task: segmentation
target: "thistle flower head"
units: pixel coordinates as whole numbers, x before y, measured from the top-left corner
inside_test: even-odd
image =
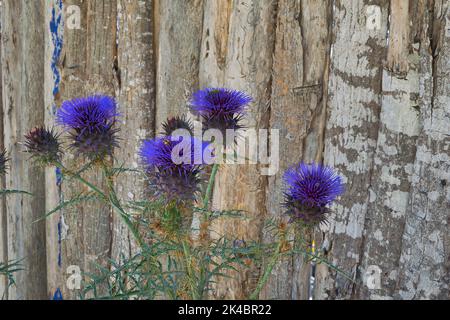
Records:
[[[25,136],[25,140],[24,144],[26,148],[26,152],[30,153],[32,158],[33,158],[38,162],[44,165],[53,164],[59,160],[62,153],[60,149],[60,144],[58,140],[59,135],[55,133],[53,129],[47,129],[44,127],[36,127],[29,132]]]
[[[241,121],[245,113],[246,106],[252,101],[252,98],[243,92],[224,88],[207,88],[202,90],[197,91],[193,96],[190,103],[190,108],[193,113],[202,117],[203,127],[204,130],[213,129],[217,129],[221,131],[224,137],[227,129],[237,130],[243,128]]]
[[[0,150],[0,175],[5,175],[8,168],[7,163],[9,160],[7,153],[8,152],[4,149]]]
[[[199,188],[204,161],[203,160],[203,155],[206,149],[211,152],[209,145],[191,137],[181,137],[178,141],[170,136],[166,136],[144,141],[140,151],[140,155],[142,162],[150,181],[150,186],[153,191],[155,196],[163,195],[167,203],[174,200],[178,203],[187,203],[194,200]]]
[[[82,98],[77,98],[69,101],[65,101],[57,112],[57,122],[68,129],[72,140],[71,147],[77,150],[82,154],[92,159],[97,159],[112,154],[113,148],[117,146],[117,139],[116,135],[119,130],[114,127],[118,115],[116,102],[112,97],[99,95]]]
[[[193,135],[193,130],[194,130],[192,122],[188,119],[187,119],[185,115],[181,115],[183,116],[179,116],[168,118],[162,125],[163,130],[162,134],[166,136],[171,136],[173,132],[179,129],[183,129],[188,131],[191,136]]]
[[[287,188],[284,194],[284,205],[287,210],[287,214],[291,217],[291,221],[298,220],[307,225],[316,225],[327,220],[326,214],[330,210],[326,207],[333,202],[337,196],[343,193],[344,187],[339,176],[329,167],[318,164],[308,165],[301,163],[292,167],[285,172],[284,178]]]

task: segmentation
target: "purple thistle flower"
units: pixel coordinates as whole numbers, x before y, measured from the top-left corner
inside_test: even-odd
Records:
[[[202,117],[203,127],[205,131],[209,129],[219,129],[225,138],[226,130],[229,129],[238,130],[242,128],[241,121],[245,114],[246,107],[252,100],[252,98],[243,92],[235,90],[223,88],[205,88],[207,89],[200,90],[193,94],[190,104],[190,108],[193,113]]]
[[[299,220],[308,225],[316,225],[326,221],[327,219],[325,214],[329,212],[327,206],[335,200],[335,198],[344,192],[344,187],[341,181],[341,177],[334,173],[332,168],[318,164],[305,165],[303,162],[290,168],[285,172],[284,179],[287,186],[287,190],[284,194],[284,205],[287,210],[287,214],[291,216],[291,221]]]
[[[100,95],[97,95],[84,98],[77,98],[69,101],[65,101],[57,112],[57,122],[68,129],[72,140],[71,147],[78,150],[82,154],[92,159],[99,159],[112,154],[113,148],[117,146],[117,139],[116,135],[119,130],[114,127],[118,115],[116,102],[112,97]]]
[[[26,148],[26,152],[31,153],[31,157],[35,159],[38,162],[44,165],[53,164],[59,160],[62,153],[60,149],[60,144],[58,140],[59,135],[55,133],[53,129],[47,129],[44,127],[36,127],[29,132],[25,136],[25,140],[24,144]]]
[[[166,136],[171,136],[173,132],[179,129],[183,129],[188,131],[191,136],[193,135],[193,130],[194,130],[192,122],[188,119],[187,119],[185,115],[181,115],[183,116],[178,116],[170,118],[167,119],[162,125],[163,130],[162,134]]]
[[[211,151],[210,147],[205,143],[191,137],[181,137],[177,142],[172,136],[166,136],[144,141],[140,151],[140,155],[143,165],[150,180],[150,185],[156,197],[163,196],[167,202],[175,201],[178,203],[188,203],[194,200],[199,188],[204,161],[203,160],[203,153],[207,148],[209,153]],[[184,154],[186,150],[190,151]]]
[[[7,152],[5,149],[1,149],[3,150],[0,150],[0,175],[5,175],[8,168],[7,162],[9,161],[8,154],[7,156]]]

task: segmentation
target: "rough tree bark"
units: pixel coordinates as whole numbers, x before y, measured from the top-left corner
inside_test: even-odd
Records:
[[[43,125],[44,121],[44,89],[43,85],[44,41],[44,17],[43,8],[39,2],[31,1],[3,1],[1,14],[2,28],[2,82],[4,142],[11,158],[9,172],[6,177],[6,188],[25,190],[32,193],[33,197],[26,195],[10,195],[5,198],[6,207],[7,239],[7,259],[12,260],[23,259],[22,263],[24,270],[15,275],[18,285],[9,289],[9,299],[45,299],[47,295],[46,263],[45,254],[45,221],[33,223],[45,213],[45,200],[44,172],[29,161],[21,144],[24,135],[34,126]]]

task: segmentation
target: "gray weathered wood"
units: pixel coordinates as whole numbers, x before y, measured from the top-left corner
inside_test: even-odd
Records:
[[[116,28],[117,6],[116,1],[106,0],[83,1],[79,0],[65,1],[63,6],[76,5],[80,8],[81,16],[81,29],[64,28],[64,49],[60,59],[62,79],[61,84],[61,94],[58,103],[72,98],[94,94],[105,94],[114,96],[118,83],[114,67],[117,53],[116,42]],[[66,227],[62,241],[62,272],[66,272],[67,267],[71,265],[79,266],[81,272],[92,272],[96,270],[94,263],[107,266],[107,260],[110,256],[112,234],[111,229],[112,213],[110,207],[97,201],[86,203],[64,210],[63,214]],[[83,190],[87,191],[87,188],[76,183],[69,183],[63,182],[62,190],[64,199],[70,199]],[[105,188],[105,182],[100,172],[100,168],[93,168],[85,174],[87,179],[95,185]],[[65,158],[67,166],[80,166],[82,162],[79,157],[75,158],[74,153],[70,151]],[[61,283],[64,298],[69,299],[77,298],[78,291],[67,288],[66,283]]]
[[[450,190],[449,186],[450,176],[450,100],[448,80],[450,73],[450,9],[448,1],[436,1],[434,8],[430,8],[434,16],[428,16],[422,36],[425,40],[422,44],[420,66],[421,64],[420,91],[420,116],[423,126],[418,139],[416,158],[414,163],[409,205],[407,210],[405,230],[401,244],[402,253],[399,264],[399,276],[395,297],[403,299],[449,299],[449,251],[450,245],[449,234]]]
[[[3,1],[1,14],[2,34],[2,84],[4,140],[5,146],[9,151],[11,160],[9,172],[6,178],[6,188],[26,190],[33,193],[33,197],[26,195],[10,195],[6,197],[7,239],[7,256],[9,260],[23,259],[22,264],[25,270],[16,274],[17,286],[10,288],[9,293],[9,299],[43,299],[47,297],[46,286],[45,231],[45,222],[32,223],[45,213],[45,200],[44,171],[31,163],[21,144],[24,135],[33,127],[44,124],[44,88],[43,84],[44,42],[44,13],[40,1]]]
[[[420,130],[418,106],[419,86],[419,63],[418,42],[414,47],[410,41],[410,14],[408,2],[391,1],[390,12],[391,19],[386,68],[383,72],[382,85],[382,100],[377,147],[372,171],[369,201],[366,218],[365,235],[362,260],[360,270],[362,285],[358,287],[359,293],[358,298],[389,299],[394,293],[398,275],[398,263],[400,258],[401,246],[395,244],[401,243],[409,195],[411,178],[416,151],[416,140]],[[375,268],[381,270],[381,287],[370,290],[364,282],[366,273],[375,272]]]
[[[325,143],[324,163],[337,169],[342,176],[346,185],[346,192],[332,207],[332,213],[329,225],[322,225],[323,238],[318,249],[323,251],[329,261],[355,278],[361,257],[361,248],[365,219],[369,198],[370,177],[377,140],[379,116],[381,104],[382,62],[385,56],[387,18],[389,5],[388,1],[343,0],[334,5],[333,17],[334,25],[329,88],[328,112]],[[331,270],[324,263],[317,266],[315,297],[319,299],[349,298],[352,294],[353,286],[345,277]]]
[[[138,155],[142,140],[154,136],[155,124],[154,120],[155,112],[155,80],[154,39],[154,22],[153,1],[118,0],[118,71],[119,83],[117,94],[119,106],[121,131],[120,133],[121,147],[115,152],[116,166],[123,165],[128,168],[138,169],[140,164]],[[145,180],[142,176],[125,174],[119,177],[116,182],[117,193],[123,201],[136,201],[143,200],[147,194]],[[120,255],[129,256],[134,250],[136,245],[130,235],[126,227],[115,214],[113,220],[113,233],[112,258],[118,262]]]
[[[7,252],[7,221],[6,204],[3,197],[0,200],[0,263],[8,261]],[[0,68],[0,132],[0,150],[4,150],[4,139],[3,120],[2,95],[2,68]],[[7,281],[6,277],[0,276],[0,298],[7,299]],[[0,179],[0,189],[5,189],[5,178],[3,175]],[[0,20],[0,47],[2,46],[1,35],[2,22]],[[1,48],[0,50],[0,62],[1,60]],[[0,17],[2,8],[0,6]]]
[[[199,65],[201,45],[203,14],[203,0],[182,0],[164,1],[156,0],[158,11],[156,14],[156,35],[157,65],[156,124],[157,134],[160,131],[162,122],[166,120],[167,117],[182,114],[187,112],[186,104],[193,92],[198,89],[199,81]]]

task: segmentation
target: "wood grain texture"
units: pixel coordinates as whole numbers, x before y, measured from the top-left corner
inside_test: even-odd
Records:
[[[5,147],[9,150],[11,159],[9,172],[6,177],[6,188],[24,190],[34,193],[32,197],[25,195],[10,195],[6,197],[7,239],[7,256],[9,260],[23,259],[22,263],[24,270],[15,275],[19,285],[9,288],[9,299],[44,299],[47,295],[46,289],[47,283],[46,275],[45,242],[45,222],[32,223],[45,213],[45,199],[44,172],[29,161],[21,144],[24,134],[33,127],[44,124],[44,91],[43,82],[44,44],[44,18],[43,7],[37,1],[4,1],[2,5],[1,19],[2,29],[2,84],[4,139]]]
[[[81,29],[64,28],[64,49],[61,58],[61,71],[62,77],[60,102],[77,97],[95,94],[105,94],[114,96],[118,83],[114,67],[117,53],[116,34],[117,2],[108,0],[78,1],[65,1],[63,6],[75,5],[79,6],[81,13]],[[94,263],[106,266],[111,253],[111,242],[112,234],[111,230],[112,214],[110,207],[97,201],[82,204],[64,211],[65,228],[62,243],[62,272],[66,272],[67,267],[71,265],[77,265],[82,272],[92,272],[96,270]],[[70,199],[83,191],[88,191],[85,186],[74,183],[63,182],[62,191],[64,200]],[[100,168],[94,168],[85,173],[86,178],[95,185],[102,188],[106,187],[104,179],[100,173]],[[65,160],[69,167],[82,165],[82,159],[74,156],[74,152],[69,152]],[[65,299],[77,299],[78,290],[69,290],[64,282],[61,289]]]
[[[161,123],[171,116],[179,115],[187,111],[186,105],[193,92],[198,89],[199,83],[199,65],[202,35],[203,13],[203,0],[175,0],[173,1],[158,1],[157,5],[158,9],[157,18],[157,59],[156,130],[158,134],[161,130]]]
[[[385,56],[387,18],[389,5],[388,1],[352,1],[344,0],[335,2],[333,14],[334,28],[329,86],[328,111],[325,142],[324,163],[337,169],[342,177],[346,186],[346,192],[332,207],[332,213],[329,225],[322,225],[323,237],[319,242],[320,248],[332,264],[356,278],[361,257],[362,238],[369,199],[370,178],[377,141],[381,104],[382,62]],[[317,299],[330,299],[349,298],[354,290],[353,284],[340,274],[333,271],[321,263],[317,268],[315,295]]]
[[[421,127],[418,108],[419,102],[419,43],[413,44],[409,38],[411,21],[418,23],[413,16],[410,16],[408,2],[403,2],[391,1],[390,13],[391,19],[386,69],[383,70],[381,110],[377,145],[371,177],[370,193],[365,225],[363,253],[360,269],[361,281],[375,267],[381,271],[381,287],[371,291],[365,284],[358,287],[357,297],[361,299],[392,299],[398,277],[398,267],[401,251],[401,246],[395,244],[401,243],[408,203],[411,179],[416,151],[416,141]]]
[[[59,60],[61,51],[63,31],[63,12],[62,3],[58,0],[45,1],[45,38],[44,89],[44,114],[45,126],[56,129],[55,122],[55,113],[57,109],[57,101],[60,93],[59,88],[60,79]],[[61,239],[64,223],[60,212],[52,215],[46,219],[46,239],[47,277],[47,297],[52,298],[57,290],[65,283],[67,276],[61,267]],[[58,183],[57,170],[53,167],[49,167],[45,169],[45,206],[47,212],[58,206],[62,197],[60,184]]]
[[[412,182],[408,209],[406,215],[406,221],[405,230],[401,244],[402,252],[399,265],[399,278],[395,297],[403,299],[449,299],[449,276],[450,258],[449,251],[450,245],[449,234],[450,191],[449,187],[450,175],[450,138],[449,134],[450,120],[450,105],[448,79],[450,71],[450,10],[448,1],[436,1],[434,7],[429,8],[432,15],[426,15],[425,31],[422,35],[424,39],[421,49],[420,106],[420,116],[423,126],[418,138],[416,158],[413,169]]]
[[[61,0],[37,1],[3,0],[1,7],[1,84],[0,145],[10,150],[10,171],[0,183],[0,188],[23,189],[34,193],[34,197],[11,195],[0,198],[0,261],[23,258],[25,270],[16,274],[17,286],[8,290],[9,299],[49,299],[59,287],[65,299],[78,299],[78,292],[67,288],[66,267],[76,265],[84,272],[96,271],[92,262],[108,267],[107,258],[119,260],[137,249],[128,232],[108,206],[93,202],[62,210],[42,223],[31,223],[47,211],[87,189],[79,184],[66,181],[60,186],[54,169],[39,170],[29,160],[22,147],[23,134],[37,125],[53,126],[55,112],[64,100],[97,93],[115,96],[119,102],[121,147],[115,151],[115,165],[136,168],[138,164],[137,152],[141,141],[160,132],[162,122],[169,116],[187,113],[187,99],[200,87],[227,87],[244,91],[254,98],[245,125],[253,129],[266,128],[279,129],[280,167],[275,176],[261,176],[262,165],[222,165],[219,170],[212,201],[213,209],[241,209],[247,212],[248,220],[219,219],[213,226],[214,231],[237,239],[271,241],[270,236],[262,232],[262,220],[282,215],[282,174],[287,167],[298,162],[324,162],[344,177],[346,192],[333,206],[329,224],[303,237],[316,241],[316,247],[330,262],[350,275],[354,283],[322,264],[317,265],[313,299],[447,299],[449,295],[450,142],[449,138],[450,12],[448,0],[337,0],[333,1],[297,0]],[[285,259],[275,267],[260,297],[269,299],[308,299],[311,268],[300,256]],[[221,279],[213,286],[210,298],[247,298],[261,273],[255,265],[247,270],[229,273],[233,279]],[[122,201],[146,198],[145,181],[140,176],[127,173],[114,182]],[[69,15],[64,12],[71,4],[80,7],[81,29],[68,28]],[[380,288],[372,289],[367,286],[367,274],[375,265],[380,271]],[[104,181],[97,168],[84,173],[86,178],[103,188]],[[72,152],[66,152],[66,164],[80,166],[85,163]],[[60,16],[62,20],[57,31],[50,23]],[[5,291],[6,281],[0,278],[0,295]],[[63,40],[62,52],[58,51],[59,40]]]
[[[143,140],[154,136],[155,123],[154,119],[155,113],[155,73],[156,69],[154,57],[154,20],[153,1],[122,0],[118,2],[118,48],[117,75],[119,82],[117,94],[119,105],[121,131],[119,135],[121,142],[121,147],[115,152],[116,165],[134,169],[138,169],[139,163],[139,149]],[[118,177],[116,184],[118,196],[125,201],[137,201],[145,199],[147,186],[144,177],[133,174],[125,174]],[[113,233],[112,258],[118,262],[121,255],[125,257],[136,251],[136,246],[127,229],[118,217],[113,215]]]
[[[232,1],[230,15],[227,56],[223,83],[219,79],[215,80],[217,84],[244,91],[253,97],[254,101],[249,108],[246,124],[248,128],[268,128],[269,112],[269,104],[271,88],[272,53],[274,47],[275,5],[273,1]],[[215,224],[214,231],[220,234],[224,234],[239,239],[251,239],[258,240],[261,236],[262,221],[266,215],[265,205],[267,177],[262,175],[258,165],[235,165],[221,166],[216,181],[213,198],[213,208],[220,209],[238,209],[246,211],[248,219],[222,220]],[[232,274],[235,279],[222,279],[215,289],[214,296],[220,298],[225,297],[234,299],[248,297],[257,279],[258,271],[255,267],[248,270]],[[214,35],[214,30],[210,30],[210,34]]]
[[[5,200],[2,196],[0,199],[0,263],[8,262],[7,249],[7,217],[6,204]],[[3,68],[0,68],[0,150],[4,150],[4,141],[3,118],[2,95],[2,72]],[[8,297],[7,286],[8,281],[6,277],[0,275],[0,299],[4,297],[5,301]],[[5,189],[5,178],[3,174],[0,178],[0,189]],[[0,62],[1,60],[1,49],[2,43],[1,38],[2,36],[1,31],[1,27],[2,23],[0,20]],[[0,18],[1,16],[2,7],[0,7]]]
[[[329,40],[329,15],[331,7],[326,2],[308,1],[283,1],[278,1],[276,40],[275,44],[270,115],[270,128],[280,130],[280,167],[276,175],[269,177],[267,195],[267,211],[269,216],[278,217],[282,214],[281,204],[283,200],[283,174],[287,168],[303,160],[309,163],[321,157],[323,147],[320,127],[324,125],[324,101],[323,92],[328,57],[330,45]],[[309,281],[311,265],[304,262],[302,257],[298,256],[281,262],[274,271],[272,279],[268,283],[263,296],[268,299],[308,299],[309,293]],[[301,234],[297,236],[305,238],[306,235]]]

